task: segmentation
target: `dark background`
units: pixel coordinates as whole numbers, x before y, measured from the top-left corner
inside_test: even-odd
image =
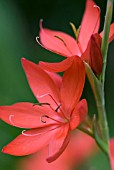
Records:
[[[27,101],[34,102],[36,101],[29,87],[24,74],[21,64],[21,58],[24,57],[36,63],[41,60],[46,61],[61,61],[63,58],[60,56],[51,53],[40,47],[36,42],[35,38],[38,34],[39,30],[39,20],[42,19],[44,20],[43,25],[48,28],[63,31],[71,35],[74,35],[68,22],[73,22],[76,26],[78,28],[81,22],[85,6],[85,0],[46,0],[0,0],[0,105],[8,105],[12,104],[16,102]],[[108,54],[108,63],[107,67],[105,88],[106,102],[107,116],[109,121],[110,133],[110,137],[114,136],[114,42],[112,42],[109,49]],[[1,121],[0,122],[0,150],[2,150],[2,147],[16,137],[22,130],[8,125]],[[108,165],[107,161],[105,157],[101,152],[97,156],[93,157],[88,160],[88,168],[84,168],[80,167],[80,170],[87,170],[92,167],[96,170],[108,170]],[[20,158],[7,155],[0,153],[0,170],[15,170],[17,169],[16,165]],[[86,81],[86,84],[83,95],[87,98],[89,105],[89,113],[94,114],[96,110],[93,98],[90,87]],[[106,4],[106,0],[96,0],[97,5],[101,7],[101,22],[100,31],[102,30],[103,26]],[[114,16],[113,21],[114,23]]]

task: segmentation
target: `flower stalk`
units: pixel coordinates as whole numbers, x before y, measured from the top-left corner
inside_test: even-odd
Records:
[[[101,48],[103,59],[103,67],[102,72],[99,80],[93,72],[90,67],[87,63],[85,63],[87,76],[89,81],[95,98],[97,110],[98,112],[98,123],[101,134],[100,135],[95,132],[97,128],[94,125],[94,136],[96,141],[102,150],[106,153],[108,157],[110,156],[109,145],[109,133],[107,117],[106,113],[105,104],[104,86],[105,80],[105,76],[107,61],[107,56],[109,40],[109,34],[111,21],[112,17],[113,7],[113,0],[108,0],[107,3],[107,7],[105,19],[103,34]]]
[[[87,76],[91,86],[95,99],[97,109],[98,113],[98,123],[101,135],[100,138],[96,138],[96,136],[94,132],[95,141],[96,139],[97,143],[101,143],[100,144],[99,144],[102,150],[106,153],[106,150],[108,150],[109,133],[108,129],[108,125],[106,116],[105,105],[104,95],[103,86],[100,80],[98,80],[96,76],[94,74],[90,67],[87,63],[85,63],[86,71]],[[105,142],[106,143],[105,145],[105,149],[104,147],[99,140],[99,139]],[[95,129],[94,126],[93,128]],[[95,130],[93,131],[95,132]]]
[[[107,3],[107,8],[106,13],[104,26],[102,40],[101,48],[103,59],[103,67],[101,77],[101,81],[104,85],[105,79],[105,73],[106,69],[107,59],[108,46],[109,38],[110,26],[112,17],[113,9],[113,0],[108,0]]]

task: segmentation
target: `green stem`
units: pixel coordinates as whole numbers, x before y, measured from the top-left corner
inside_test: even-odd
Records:
[[[108,45],[109,39],[110,26],[112,17],[113,5],[113,0],[107,0],[107,8],[106,13],[104,26],[102,40],[101,48],[103,59],[103,67],[102,72],[100,76],[100,80],[96,77],[90,67],[87,63],[85,63],[86,71],[87,76],[89,81],[95,98],[97,110],[98,112],[98,122],[96,121],[94,121],[93,126],[94,136],[97,143],[104,152],[104,153],[108,154],[107,155],[109,159],[110,154],[109,145],[109,133],[108,124],[105,107],[105,101],[104,90],[105,76],[107,60]],[[97,122],[98,124],[98,130],[97,127]],[[99,132],[100,129],[100,134]]]
[[[98,121],[101,133],[102,133],[102,137],[104,142],[106,143],[107,147],[105,150],[107,150],[108,146],[109,137],[109,133],[107,120],[105,108],[104,92],[103,84],[97,79],[97,78],[94,74],[90,67],[87,63],[85,63],[86,71],[87,76],[91,86],[95,99],[98,113]]]
[[[101,76],[101,81],[103,84],[104,87],[105,77],[105,73],[106,69],[107,59],[108,46],[109,38],[110,26],[112,17],[113,7],[113,0],[108,0],[107,3],[107,8],[106,13],[104,26],[102,40],[101,48],[103,59],[103,68]]]
[[[88,130],[85,130],[87,129],[80,126],[79,126],[76,128],[83,132],[87,134],[93,138],[94,138],[94,135],[92,131],[91,132],[91,128],[88,132]]]

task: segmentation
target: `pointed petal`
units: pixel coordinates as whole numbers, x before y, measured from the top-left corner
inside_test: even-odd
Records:
[[[68,116],[69,117],[71,113],[74,108],[74,107],[78,102],[81,96],[83,89],[85,81],[85,69],[83,61],[78,57],[74,56],[76,57],[73,58],[74,60],[72,64],[68,70],[66,70],[65,74],[64,72],[63,78],[61,90],[61,97],[62,107],[63,107],[66,114],[66,116]]]
[[[70,126],[71,130],[74,130],[84,119],[87,114],[88,110],[87,103],[85,99],[82,100],[78,103],[73,111],[70,121]]]
[[[45,70],[52,72],[62,72],[68,69],[72,63],[73,62],[73,58],[71,57],[69,58],[68,58],[62,61],[63,62],[55,63],[51,63],[43,62],[39,62],[39,65]]]
[[[40,32],[39,34],[40,40],[44,47],[45,48],[51,51],[61,55],[64,56],[68,57],[74,55],[79,55],[80,53],[76,40],[69,35],[65,33],[59,31],[55,31],[47,29],[44,29],[42,26],[42,21],[40,21]]]
[[[114,170],[114,138],[113,138],[111,139],[110,140],[110,160],[112,169],[110,170]]]
[[[59,90],[55,83],[54,82],[48,74],[37,65],[23,58],[22,60],[22,64],[29,83],[30,87],[32,90],[34,94],[38,101],[43,102],[51,104],[52,107],[57,108],[57,106],[58,106],[52,98],[53,98],[57,101],[56,102],[59,102]]]
[[[80,124],[80,116],[78,110],[75,109],[75,110],[72,115],[70,121],[70,129],[73,130]]]
[[[109,40],[109,44],[113,39],[114,41],[114,23],[112,23],[110,27]]]
[[[86,61],[86,62],[90,64],[91,67],[95,74],[100,75],[101,71],[102,73],[102,68],[103,62],[101,50],[101,42],[102,40],[99,34],[95,33],[97,34],[92,35],[89,41],[86,49],[82,56],[82,59]]]
[[[45,128],[45,133],[44,131],[43,133],[41,128],[41,132],[40,134],[40,129],[38,129],[38,132],[36,136],[36,132],[34,135],[34,130],[30,130],[26,132],[28,132],[28,135],[20,134],[22,135],[20,135],[7,145],[3,148],[2,152],[5,153],[12,155],[18,156],[22,156],[31,154],[35,152],[36,152],[41,149],[48,144],[50,140],[53,136],[53,131],[55,130],[50,130],[50,132],[48,127]]]
[[[113,22],[110,26],[109,41],[109,44],[114,38],[114,24]],[[101,38],[103,34],[103,30],[100,34]]]
[[[99,29],[100,19],[100,8],[92,1],[94,0],[87,0],[85,12],[83,18],[81,25],[81,27],[79,35],[79,43],[83,51],[84,52],[87,46],[87,44],[92,34],[93,34],[97,33]]]
[[[67,146],[69,142],[70,138],[69,129],[69,125],[68,124],[61,126],[62,127],[56,129],[56,131],[55,135],[52,139],[49,144],[49,158],[48,156],[47,160],[49,163],[57,159],[63,152]]]
[[[60,119],[50,107],[41,106],[35,105],[31,103],[25,102],[27,103],[23,102],[21,103],[17,103],[10,106],[1,106],[0,109],[0,116],[2,120],[11,125],[14,126],[22,128],[30,128],[43,127],[48,125],[58,123],[53,120],[44,118],[42,119],[45,119],[46,123],[43,123],[41,120],[42,116],[46,115],[47,116],[59,121],[60,121]]]
[[[55,83],[58,88],[60,89],[62,81],[62,78],[59,74],[47,71],[46,71],[48,74],[52,79]]]

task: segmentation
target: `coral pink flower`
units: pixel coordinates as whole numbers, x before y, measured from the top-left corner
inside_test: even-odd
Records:
[[[84,85],[85,77],[85,70],[84,65],[82,61],[79,57],[75,57],[71,67],[64,73],[63,78],[61,78],[53,73],[46,72],[37,65],[25,59],[22,59],[22,64],[28,80],[30,86],[36,98],[41,104],[40,106],[27,102],[13,104],[12,106],[0,106],[0,115],[1,119],[11,125],[16,126],[22,128],[29,128],[29,130],[24,130],[21,135],[20,135],[9,144],[3,148],[2,152],[18,156],[31,154],[39,150],[45,146],[48,145],[49,150],[49,154],[47,160],[49,162],[56,160],[62,153],[65,149],[69,142],[70,138],[70,131],[75,129],[84,119],[87,113],[87,104],[85,99],[79,101],[81,96]]]
[[[68,146],[62,155],[55,161],[50,164],[48,164],[45,160],[45,156],[47,152],[47,147],[45,148],[41,151],[35,154],[20,161],[19,160],[18,168],[22,170],[46,170],[70,170],[74,168],[74,167],[76,168],[82,163],[90,156],[91,156],[97,152],[98,151],[97,146],[94,140],[90,137],[82,132],[77,131],[71,135],[71,140]]]
[[[69,57],[75,56],[75,55],[80,57],[90,64],[93,70],[96,74],[100,74],[102,70],[102,56],[100,48],[102,33],[98,34],[99,27],[100,23],[100,8],[91,0],[87,0],[85,12],[82,21],[81,26],[77,40],[74,39],[74,38],[67,34],[59,31],[55,31],[47,29],[42,27],[42,22],[40,22],[40,31],[39,35],[41,43],[41,45],[37,38],[38,43],[45,48],[51,51],[61,55],[67,57],[67,59],[59,63],[52,63],[40,62],[40,65],[45,69],[49,71],[56,72],[62,71],[66,69],[70,66],[69,59]],[[109,43],[114,37],[114,23],[113,23],[110,28]],[[85,53],[84,58],[82,57],[83,53]]]
[[[111,139],[110,140],[110,156],[111,166],[112,170],[114,170],[114,138],[113,138]]]

